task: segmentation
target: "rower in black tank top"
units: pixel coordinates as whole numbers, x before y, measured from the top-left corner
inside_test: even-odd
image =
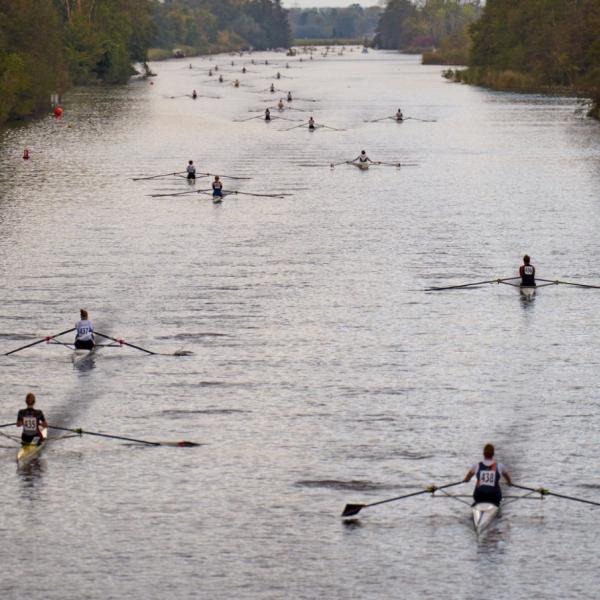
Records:
[[[523,258],[523,264],[520,268],[519,272],[521,279],[521,286],[528,287],[536,287],[535,276],[535,267],[530,264],[530,258],[527,254]]]

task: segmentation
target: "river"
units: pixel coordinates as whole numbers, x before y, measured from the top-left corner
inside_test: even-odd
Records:
[[[508,502],[495,524],[479,540],[472,529],[468,505],[421,496],[363,510],[356,521],[344,524],[339,515],[347,502],[370,502],[461,479],[489,440],[517,482],[599,501],[598,475],[600,290],[549,285],[527,303],[512,286],[497,285],[427,294],[426,287],[514,276],[523,254],[529,252],[541,278],[600,283],[600,124],[586,119],[577,99],[496,92],[445,82],[440,67],[419,65],[418,58],[380,51],[355,52],[300,61],[269,52],[246,57],[193,58],[152,64],[158,77],[117,88],[81,88],[67,95],[62,119],[47,118],[0,132],[0,257],[3,294],[0,339],[2,352],[74,326],[80,308],[87,307],[98,331],[160,353],[153,357],[128,347],[103,349],[76,368],[67,349],[46,343],[2,359],[1,423],[10,423],[30,390],[52,424],[151,440],[190,440],[203,444],[194,448],[143,446],[89,436],[53,442],[28,469],[15,468],[16,444],[0,439],[1,564],[0,595],[3,599],[304,599],[462,598],[529,599],[596,598],[600,581],[597,543],[600,509],[556,498]],[[290,193],[282,198],[234,195],[215,206],[207,195],[153,197],[149,194],[187,191],[188,182],[174,177],[133,182],[133,177],[183,171],[191,158],[201,171],[253,178],[225,181],[225,188],[261,194]],[[335,129],[281,131],[300,122],[242,120],[268,105],[266,90],[277,70],[284,76],[274,84],[301,97],[291,105],[309,112],[283,112],[287,119],[314,119]],[[353,158],[364,148],[373,160],[415,164],[399,168],[380,165],[363,172],[339,162]],[[413,120],[364,123],[394,113],[399,106]],[[206,72],[216,64],[228,81],[219,86]],[[20,159],[24,147],[31,148],[31,161]],[[193,88],[210,97],[188,98]],[[191,356],[167,356],[181,349]]]

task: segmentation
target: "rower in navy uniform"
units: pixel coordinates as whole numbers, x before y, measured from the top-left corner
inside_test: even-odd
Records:
[[[293,100],[291,91],[290,90],[287,94],[287,102],[292,102],[292,100]]]
[[[198,97],[196,90],[193,90],[192,95],[192,97],[194,100],[197,99],[197,95]]]
[[[313,117],[311,116],[309,119],[308,124],[308,128],[310,131],[314,131],[316,129],[316,125]]]
[[[486,502],[499,506],[502,499],[502,493],[499,480],[503,477],[509,485],[512,485],[512,479],[506,467],[501,463],[497,463],[494,459],[495,450],[493,444],[486,444],[483,450],[484,460],[472,466],[464,478],[464,482],[469,482],[473,476],[476,476],[476,486],[473,494],[474,504]]]
[[[187,174],[187,179],[190,180],[195,180],[196,178],[196,169],[194,165],[192,160],[189,160],[188,164],[186,168]]]
[[[91,320],[89,320],[88,313],[85,309],[80,309],[80,319],[76,325],[76,335],[74,345],[76,349],[93,350],[95,346],[94,328]]]
[[[270,93],[275,93],[276,90],[274,84],[271,84],[269,89]]]
[[[264,120],[267,121],[271,121],[271,117],[270,110],[268,107],[266,110],[265,108],[265,113]]]
[[[530,264],[530,258],[527,254],[523,258],[523,262],[524,264],[520,266],[519,273],[521,280],[521,287],[536,287],[535,276],[535,267]]]
[[[399,107],[395,115],[395,118],[397,122],[403,122],[404,118],[402,111]]]
[[[223,197],[222,188],[223,190],[223,185],[218,175],[216,175],[212,184],[212,188],[213,202],[218,203],[222,201]]]
[[[34,394],[30,392],[26,396],[26,402],[27,408],[18,410],[16,426],[23,428],[21,438],[22,445],[26,445],[32,443],[37,436],[39,445],[44,441],[44,437],[41,431],[49,426],[42,411],[34,408],[36,398]]]

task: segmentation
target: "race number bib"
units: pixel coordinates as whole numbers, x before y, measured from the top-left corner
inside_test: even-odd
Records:
[[[479,480],[479,485],[491,486],[495,486],[496,480],[496,472],[491,470],[480,471]]]
[[[534,271],[533,267],[531,266],[524,266],[524,274],[529,275],[533,275]]]
[[[23,418],[23,428],[26,433],[36,433],[37,431],[37,418],[32,416],[28,416]]]

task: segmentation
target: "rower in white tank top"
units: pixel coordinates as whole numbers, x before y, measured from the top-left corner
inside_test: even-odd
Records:
[[[93,322],[89,320],[87,311],[84,309],[80,309],[80,321],[77,322],[76,326],[76,335],[74,344],[76,349],[85,349],[92,350],[95,345],[95,340]]]

